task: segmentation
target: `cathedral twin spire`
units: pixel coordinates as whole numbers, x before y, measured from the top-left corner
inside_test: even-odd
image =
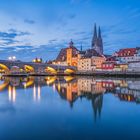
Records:
[[[100,26],[99,25],[98,34],[97,33],[97,28],[95,23],[94,28],[94,33],[92,41],[92,49],[96,50],[99,54],[103,54],[103,44],[101,32]]]

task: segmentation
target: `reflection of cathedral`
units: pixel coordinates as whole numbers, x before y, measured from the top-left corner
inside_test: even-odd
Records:
[[[88,94],[84,94],[83,96],[85,99],[85,97],[89,100],[91,101],[92,108],[93,110],[94,116],[95,122],[98,116],[99,118],[101,115],[102,108],[103,104],[103,94],[94,94],[86,93]]]
[[[98,114],[100,118],[101,114],[101,112],[103,104],[103,94],[101,95],[93,95],[92,100],[92,106],[94,110],[95,122]]]
[[[95,120],[98,115],[100,118],[101,113],[103,98],[103,93],[105,92],[105,88],[102,87],[102,82],[100,81],[97,82],[95,79],[86,79],[82,78],[84,79],[78,79],[74,82],[67,83],[63,84],[59,83],[55,84],[57,90],[62,99],[65,99],[69,101],[70,102],[70,106],[72,107],[74,102],[78,99],[78,97],[82,98],[86,98],[91,101],[91,104],[93,109]]]

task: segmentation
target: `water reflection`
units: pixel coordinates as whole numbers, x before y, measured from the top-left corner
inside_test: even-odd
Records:
[[[103,105],[103,100],[104,94],[111,94],[115,97],[119,99],[120,101],[124,101],[138,103],[140,102],[140,79],[106,79],[91,77],[72,77],[68,76],[70,77],[28,77],[24,78],[6,77],[1,77],[0,90],[0,92],[3,92],[4,90],[8,90],[8,100],[11,102],[15,103],[17,99],[16,100],[17,93],[17,89],[25,89],[31,88],[33,92],[32,94],[33,100],[33,101],[37,102],[41,100],[41,96],[42,92],[41,91],[43,86],[51,86],[55,92],[56,90],[59,95],[60,95],[61,99],[63,99],[69,102],[71,108],[75,107],[74,106],[74,104],[78,99],[86,99],[90,102],[93,109],[95,121],[97,119],[96,118],[101,116],[102,109]]]
[[[15,86],[11,86],[9,85],[8,87],[8,91],[9,95],[8,93],[9,99],[9,101],[15,102],[16,100],[16,87]]]
[[[36,101],[40,101],[41,97],[41,89],[40,85],[37,85],[37,87],[34,83],[33,90],[33,100]]]

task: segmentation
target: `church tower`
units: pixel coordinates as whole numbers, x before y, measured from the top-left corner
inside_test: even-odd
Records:
[[[94,28],[94,33],[92,41],[92,49],[96,50],[99,54],[103,54],[103,43],[101,34],[101,30],[99,26],[98,32],[98,36],[97,33],[97,28],[95,23]]]
[[[98,42],[99,50],[100,54],[103,54],[103,43],[102,39],[101,30],[99,26],[98,35]]]
[[[96,49],[97,43],[97,39],[98,39],[97,35],[97,31],[96,24],[94,26],[94,34],[92,40],[92,50],[93,48]]]
[[[70,43],[69,42],[69,47],[67,49],[66,53],[67,59],[67,63],[68,65],[72,65],[72,52],[74,50],[72,50],[74,42],[73,44],[72,39]]]

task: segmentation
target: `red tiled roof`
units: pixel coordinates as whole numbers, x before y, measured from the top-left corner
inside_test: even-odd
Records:
[[[134,56],[134,54],[136,54],[137,49],[135,48],[127,48],[123,49],[120,49],[118,53],[117,51],[117,56],[119,57],[123,57]]]

